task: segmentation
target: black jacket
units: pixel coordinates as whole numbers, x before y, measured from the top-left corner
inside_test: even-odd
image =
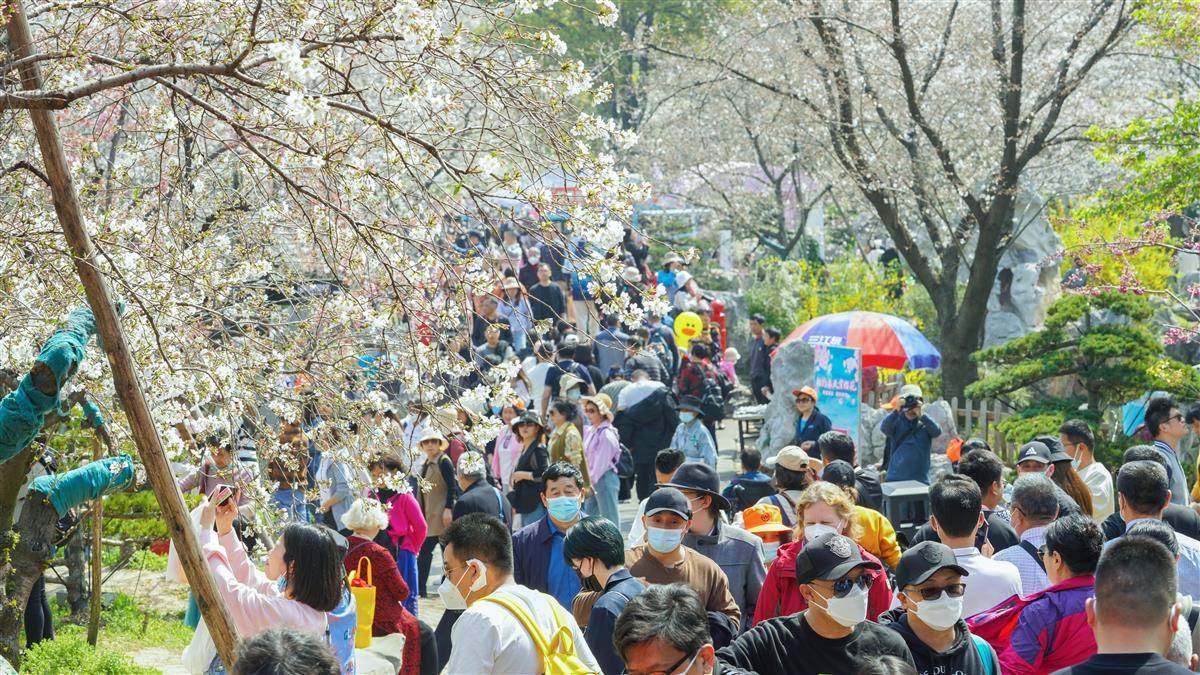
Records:
[[[614,425],[619,434],[620,440],[631,452],[634,462],[640,464],[652,463],[659,450],[668,448],[679,421],[672,394],[665,387],[655,391],[631,407],[616,414]]]
[[[479,480],[465,490],[459,498],[453,509],[452,516],[454,520],[471,513],[482,513],[498,517],[512,530],[512,510],[507,500],[499,491],[485,480]]]
[[[854,673],[869,658],[885,655],[893,655],[908,663],[912,664],[912,657],[902,638],[895,632],[870,621],[860,623],[849,637],[838,639],[826,639],[816,634],[806,621],[804,612],[765,620],[739,636],[728,646],[717,651],[717,659],[727,668],[726,672],[752,672],[761,675],[809,675]]]
[[[507,498],[512,507],[523,514],[532,512],[541,504],[540,497],[542,490],[542,475],[549,466],[549,455],[547,447],[541,443],[535,443],[522,452],[513,471],[529,471],[534,475],[534,480],[520,482],[508,493]]]
[[[1162,520],[1170,525],[1177,533],[1185,535],[1194,539],[1200,539],[1200,516],[1193,509],[1176,504],[1169,504],[1163,513]],[[1118,538],[1125,533],[1126,525],[1118,510],[1105,519],[1100,526],[1107,540]]]
[[[858,495],[856,504],[882,512],[883,508],[881,485],[878,472],[871,468],[855,467],[856,487]]]
[[[945,652],[937,652],[921,641],[909,626],[907,613],[905,609],[895,608],[879,616],[879,623],[897,632],[902,638],[911,652],[917,673],[921,675],[932,675],[944,673],[964,673],[970,675],[992,675],[984,670],[984,664],[979,652],[970,636],[966,623],[960,619],[956,627],[956,638],[951,647]],[[993,649],[991,663],[993,674],[998,666],[998,658]]]

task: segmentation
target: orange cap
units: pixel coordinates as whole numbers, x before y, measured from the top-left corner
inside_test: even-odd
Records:
[[[809,396],[814,402],[818,399],[816,390],[810,386],[806,386],[792,390],[793,397],[798,397],[801,395]]]
[[[746,530],[757,535],[772,533],[789,532],[793,529],[782,524],[782,519],[780,510],[777,506],[767,504],[753,506],[742,511],[743,521]]]

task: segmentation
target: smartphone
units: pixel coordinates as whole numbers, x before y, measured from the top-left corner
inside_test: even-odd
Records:
[[[975,538],[975,548],[981,550],[982,550],[984,544],[987,540],[989,530],[988,529],[988,521],[985,519],[981,527],[977,531]]]
[[[228,503],[233,496],[233,491],[226,489],[226,496],[217,503],[217,506],[223,506]]]

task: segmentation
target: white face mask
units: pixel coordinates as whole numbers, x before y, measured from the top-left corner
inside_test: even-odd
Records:
[[[960,596],[956,598],[943,591],[937,599],[916,601],[915,613],[919,619],[931,628],[939,631],[946,630],[954,626],[961,617],[963,610],[964,598]],[[914,599],[909,595],[910,600]]]
[[[676,550],[682,543],[685,532],[684,528],[677,530],[652,527],[647,527],[647,543],[653,550],[661,554],[666,554]]]
[[[841,598],[835,597],[827,599],[818,592],[815,594],[827,602],[825,610],[834,621],[848,628],[852,628],[866,620],[868,601],[868,594],[866,589],[855,585],[847,595]]]
[[[804,527],[804,537],[807,542],[813,541],[823,534],[838,534],[839,532],[829,525],[818,523],[806,524]]]
[[[762,545],[764,553],[764,558],[767,563],[774,561],[778,555],[778,551],[781,545],[781,542],[769,542],[771,543],[764,542]]]
[[[447,573],[437,590],[439,595],[446,609],[461,610],[467,609],[467,602],[462,592],[452,583]],[[477,559],[467,560],[467,567],[476,566],[479,571],[479,576],[471,585],[468,590],[468,594],[484,587],[487,582],[486,578],[487,572],[483,563]]]

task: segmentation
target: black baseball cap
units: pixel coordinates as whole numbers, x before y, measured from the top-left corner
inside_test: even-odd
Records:
[[[1039,441],[1031,441],[1021,446],[1016,460],[1018,464],[1025,461],[1030,460],[1036,461],[1043,464],[1050,464],[1052,454],[1049,448],[1043,443]]]
[[[855,541],[842,535],[834,533],[826,533],[807,543],[795,559],[795,570],[797,582],[803,585],[815,580],[837,580],[855,568],[862,567],[872,570],[880,570],[881,566],[877,563],[864,559]]]
[[[847,462],[843,460],[834,460],[824,467],[821,474],[821,480],[843,488],[856,486],[856,478],[853,467]]]
[[[680,490],[689,490],[703,493],[712,497],[715,505],[722,510],[729,510],[731,505],[728,499],[720,493],[720,480],[717,471],[704,462],[688,462],[681,465],[672,476],[669,482],[656,485],[660,488],[668,487]]]
[[[674,513],[687,520],[691,520],[692,514],[689,501],[683,493],[672,487],[660,487],[649,496],[646,501],[645,516],[649,517],[664,511]]]
[[[956,557],[952,549],[943,543],[931,541],[923,541],[909,548],[903,553],[895,571],[896,585],[898,589],[923,583],[939,570],[948,568],[968,577],[970,572],[957,563]]]

